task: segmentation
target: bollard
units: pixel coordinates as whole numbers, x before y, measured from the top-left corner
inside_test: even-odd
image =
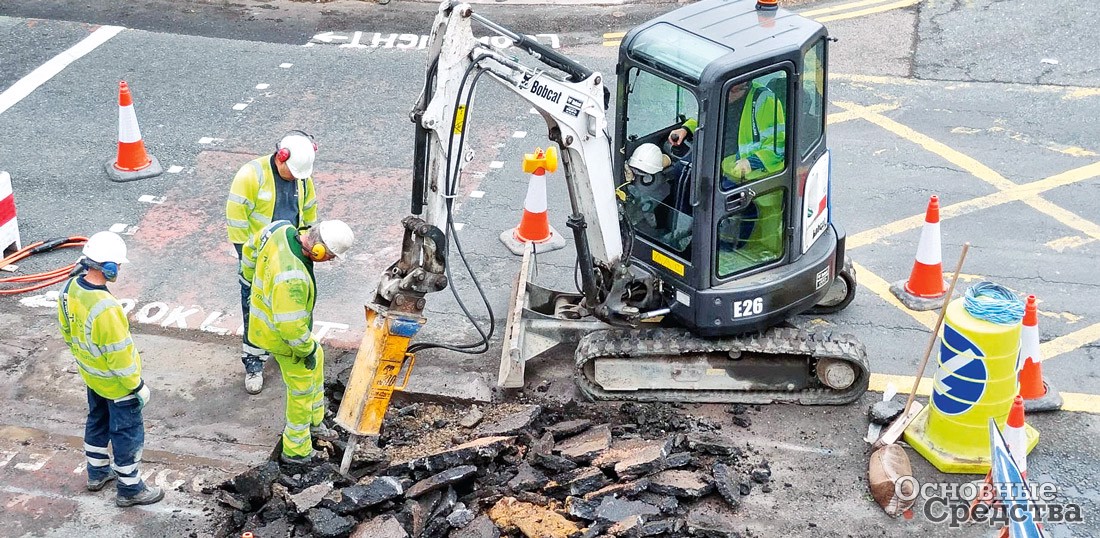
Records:
[[[988,422],[992,418],[1003,429],[1018,391],[1016,367],[1020,347],[1021,323],[996,323],[976,317],[969,312],[963,297],[949,303],[945,319],[930,403],[904,432],[904,440],[942,472],[955,473],[986,474],[991,468]],[[1038,432],[1027,424],[1028,452],[1038,443]]]

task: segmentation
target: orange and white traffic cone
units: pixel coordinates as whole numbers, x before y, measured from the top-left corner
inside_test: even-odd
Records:
[[[147,153],[142,138],[129,88],[125,81],[120,81],[119,88],[119,112],[118,145],[116,157],[106,163],[106,170],[112,181],[121,182],[137,180],[156,176],[162,174],[162,168],[155,157]]]
[[[1038,412],[1058,410],[1062,405],[1062,399],[1058,392],[1045,382],[1042,375],[1041,363],[1042,359],[1038,327],[1037,304],[1035,295],[1029,295],[1027,299],[1021,332],[1021,349],[1017,366],[1019,373],[1019,394],[1023,399],[1025,409],[1029,412]]]
[[[0,171],[0,259],[11,246],[15,250],[22,249],[19,231],[13,188],[10,176],[7,171]]]
[[[1006,425],[1002,432],[1010,454],[1020,470],[1022,478],[1026,479],[1027,465],[1028,440],[1025,426],[1026,422],[1025,415],[1025,406],[1022,396],[1016,395],[1007,419]]]
[[[1020,471],[1021,477],[1026,480],[1027,468],[1027,454],[1029,450],[1029,441],[1025,415],[1025,404],[1022,396],[1018,395],[1014,398],[1005,426],[1001,431],[1010,454]],[[991,505],[998,503],[997,490],[994,486],[991,469],[979,486],[978,496],[970,503],[970,513],[972,518],[977,504]]]
[[[947,297],[948,286],[943,274],[938,195],[932,195],[926,210],[925,222],[922,229],[915,260],[908,280],[893,283],[890,290],[906,306],[912,310],[932,310],[941,308]]]
[[[549,223],[546,188],[546,172],[556,172],[558,160],[556,152],[552,146],[544,152],[540,147],[535,154],[525,154],[523,162],[523,171],[530,174],[529,183],[522,216],[519,225],[512,229],[503,231],[499,238],[515,255],[523,255],[525,244],[532,243],[536,252],[540,253],[565,248],[565,240]]]

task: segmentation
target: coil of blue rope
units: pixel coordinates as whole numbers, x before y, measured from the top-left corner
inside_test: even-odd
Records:
[[[1021,322],[1024,314],[1025,305],[1019,296],[1002,286],[989,282],[981,282],[967,289],[964,306],[969,313],[976,318],[1002,325],[1013,325]]]

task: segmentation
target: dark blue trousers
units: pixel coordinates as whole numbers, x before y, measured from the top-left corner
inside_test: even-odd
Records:
[[[242,353],[241,360],[245,367],[247,373],[253,373],[262,371],[265,352],[251,343],[248,337],[248,332],[250,309],[250,304],[251,286],[247,284],[240,278],[238,278],[241,290],[241,308],[243,319]],[[242,255],[242,245],[234,245],[237,251],[239,261]],[[238,275],[242,274],[239,267]]]
[[[84,444],[89,480],[99,480],[107,477],[111,468],[118,475],[117,488],[119,496],[128,497],[138,494],[146,488],[140,476],[139,469],[144,442],[144,426],[139,400],[135,397],[118,403],[102,397],[87,387],[89,410],[86,425]],[[108,454],[108,442],[113,449],[114,459],[113,464]]]

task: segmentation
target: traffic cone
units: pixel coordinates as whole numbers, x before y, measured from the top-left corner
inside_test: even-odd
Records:
[[[939,217],[939,197],[933,194],[930,198],[926,211],[926,216],[919,241],[915,261],[908,280],[893,283],[890,290],[906,306],[912,310],[924,311],[941,308],[946,297],[948,286],[943,274]]]
[[[536,253],[546,252],[564,248],[565,240],[549,223],[546,190],[546,172],[556,172],[558,159],[555,149],[551,147],[544,152],[540,147],[535,154],[525,154],[523,162],[523,171],[530,174],[529,183],[522,216],[517,227],[502,232],[500,239],[514,255],[522,255],[526,243],[533,243]]]
[[[1025,408],[1023,398],[1018,394],[1014,400],[1013,404],[1007,419],[1006,425],[1002,432],[1010,453],[1020,470],[1022,478],[1026,479],[1027,465],[1028,440],[1025,428]]]
[[[162,174],[162,169],[157,159],[147,153],[141,135],[129,88],[125,81],[119,81],[119,113],[118,148],[116,157],[106,163],[106,170],[111,180],[118,182],[124,182],[152,177]]]
[[[22,249],[13,188],[9,173],[5,171],[0,171],[0,259],[11,247],[17,251]]]
[[[1021,349],[1017,367],[1019,371],[1019,394],[1023,399],[1025,409],[1029,412],[1038,412],[1058,410],[1062,405],[1062,399],[1058,392],[1051,387],[1043,380],[1041,365],[1042,359],[1037,321],[1037,303],[1034,295],[1029,295],[1026,302],[1021,335]]]
[[[1013,459],[1021,473],[1021,477],[1026,480],[1027,468],[1027,454],[1034,445],[1029,436],[1026,424],[1026,416],[1024,399],[1018,394],[1014,400],[1002,432],[1006,444]],[[970,514],[972,518],[977,504],[992,505],[1000,502],[996,497],[996,488],[994,488],[991,469],[979,486],[979,492],[975,499],[970,503]],[[1038,436],[1037,431],[1033,435]]]

